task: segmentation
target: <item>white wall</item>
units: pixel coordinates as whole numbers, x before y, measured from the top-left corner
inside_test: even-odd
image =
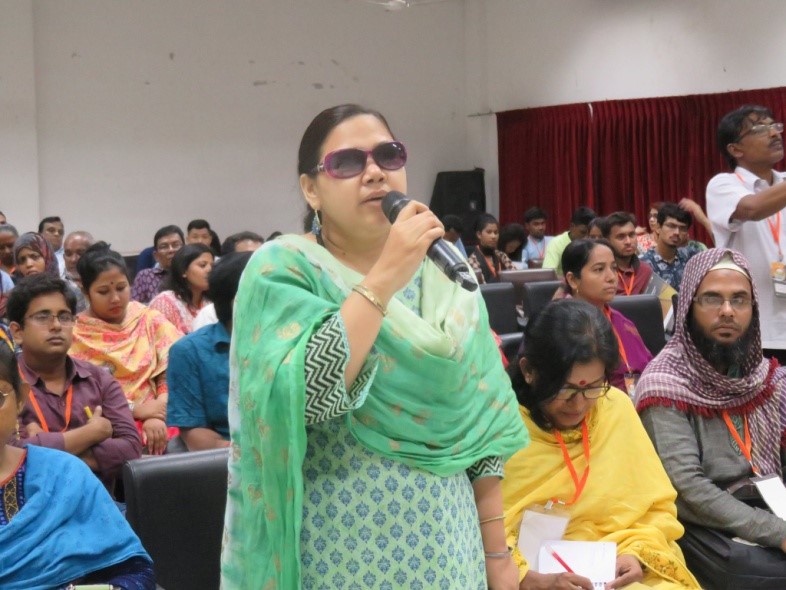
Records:
[[[409,193],[428,201],[437,171],[466,167],[464,21],[462,1],[441,3],[393,13],[357,0],[281,0],[216,2],[212,0],[34,0],[34,17],[41,215],[62,214],[68,231],[78,225],[112,241],[119,250],[132,251],[148,245],[156,228],[171,221],[183,225],[193,217],[207,217],[222,237],[233,231],[250,228],[266,235],[274,230],[297,230],[304,208],[297,185],[296,154],[299,139],[310,119],[323,108],[352,100],[380,109],[410,150]]]
[[[428,200],[436,171],[486,167],[489,209],[498,210],[496,118],[469,114],[573,102],[759,88],[786,85],[784,18],[781,0],[586,0],[450,0],[391,13],[357,0],[121,0],[0,0],[0,208],[23,229],[30,229],[40,215],[62,214],[69,229],[85,228],[110,239],[119,250],[134,251],[148,244],[157,226],[201,216],[208,218],[222,236],[239,229],[296,230],[302,210],[295,171],[296,145],[309,119],[324,107],[356,100],[381,109],[410,150],[410,194]]]
[[[36,99],[34,74],[33,27],[32,0],[0,0],[0,196],[0,208],[6,215],[9,221],[21,229],[36,226],[39,219],[37,134],[36,127]]]
[[[468,102],[468,110],[489,108],[496,112],[529,107],[590,101],[719,92],[741,89],[767,88],[786,85],[786,69],[782,66],[786,53],[786,14],[782,0],[596,0],[484,0],[485,20],[482,24],[486,45],[484,66],[469,71],[468,88],[479,79],[489,90],[484,102]],[[489,146],[489,176],[497,177],[496,124],[482,129],[470,124],[468,144],[485,143]]]

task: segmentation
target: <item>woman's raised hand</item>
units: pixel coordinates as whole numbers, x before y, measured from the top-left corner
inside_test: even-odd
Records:
[[[444,235],[444,227],[437,217],[426,205],[413,200],[402,209],[392,226],[381,255],[364,280],[364,284],[387,303],[394,294],[408,284],[423,260],[430,245]]]

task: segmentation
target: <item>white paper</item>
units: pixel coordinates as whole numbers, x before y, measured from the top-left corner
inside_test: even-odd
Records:
[[[753,483],[757,486],[759,492],[766,503],[776,516],[782,519],[786,520],[786,487],[781,479],[777,474],[767,476],[752,478]]]
[[[616,567],[616,543],[610,542],[553,541],[544,543],[540,550],[539,557],[539,573],[549,574],[556,573],[563,573],[567,570],[549,553],[548,547],[552,548],[576,574],[590,579],[596,589],[604,589],[605,585],[615,579]]]
[[[541,546],[547,541],[562,538],[567,527],[569,520],[567,516],[558,513],[538,512],[531,510],[525,510],[520,527],[518,539],[518,547],[528,564],[534,571],[538,571],[538,559]]]

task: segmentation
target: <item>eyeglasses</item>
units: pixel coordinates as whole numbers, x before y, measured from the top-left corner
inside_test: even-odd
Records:
[[[784,128],[784,124],[780,122],[774,122],[770,124],[766,124],[760,123],[752,125],[750,129],[738,136],[737,141],[748,135],[760,136],[768,134],[772,131],[774,131],[779,134],[783,132]]]
[[[720,310],[727,301],[733,309],[739,311],[748,309],[752,304],[751,298],[745,295],[736,295],[728,299],[716,294],[707,293],[694,297],[693,301],[703,307],[709,310],[714,311]]]
[[[334,151],[327,154],[321,163],[312,169],[312,173],[324,172],[332,178],[341,179],[347,179],[360,175],[365,169],[369,154],[380,168],[390,171],[401,169],[407,161],[407,153],[403,143],[396,141],[379,143],[372,150],[364,150],[357,148],[347,148]]]
[[[687,233],[690,228],[686,225],[680,225],[669,222],[663,224],[663,228],[673,231],[678,231],[681,233]]]
[[[55,317],[62,326],[70,326],[74,324],[75,318],[74,314],[67,312],[61,312],[57,314],[54,314],[48,311],[41,311],[26,317],[25,319],[42,326],[52,325],[54,319]]]
[[[552,399],[563,401],[570,401],[577,395],[582,394],[586,400],[592,400],[597,399],[606,395],[611,387],[607,380],[600,385],[592,386],[582,388],[568,387],[562,387]]]
[[[161,251],[175,250],[179,250],[184,244],[180,241],[169,243],[160,243],[156,248],[156,250]]]

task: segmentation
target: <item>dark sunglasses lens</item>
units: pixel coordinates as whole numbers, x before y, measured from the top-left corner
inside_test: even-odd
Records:
[[[325,159],[325,169],[328,174],[335,178],[346,179],[360,174],[364,168],[366,163],[366,153],[361,150],[352,148],[335,151]]]
[[[407,158],[406,151],[403,144],[399,142],[388,142],[375,147],[371,155],[380,168],[387,170],[397,170],[401,168],[405,165]]]

